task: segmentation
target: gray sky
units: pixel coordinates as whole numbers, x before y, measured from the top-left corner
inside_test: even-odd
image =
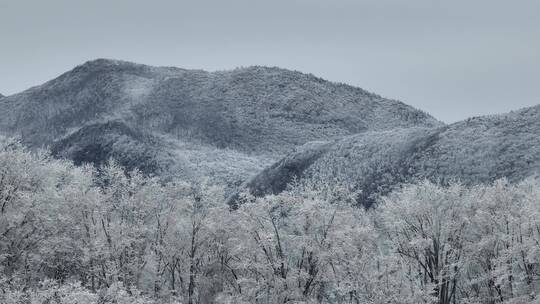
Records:
[[[0,93],[8,95],[47,81],[85,61],[100,57],[120,59],[148,64],[219,70],[252,65],[266,65],[298,70],[328,79],[358,86],[386,97],[398,99],[428,112],[445,122],[453,122],[470,116],[503,112],[540,103],[540,0],[454,0],[450,1],[422,0],[407,1],[403,0],[226,0],[169,1],[105,0],[80,1],[66,0],[0,0]]]

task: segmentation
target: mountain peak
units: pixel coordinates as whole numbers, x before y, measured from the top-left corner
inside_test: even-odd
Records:
[[[86,61],[86,62],[81,65],[82,66],[110,66],[129,65],[139,65],[137,64],[132,62],[114,59],[106,58],[97,58],[95,59]]]
[[[96,59],[87,61],[84,63],[75,67],[73,70],[67,72],[67,73],[83,71],[86,72],[113,71],[131,70],[142,69],[148,69],[151,67],[141,64],[139,64],[127,61],[113,59],[101,58]]]

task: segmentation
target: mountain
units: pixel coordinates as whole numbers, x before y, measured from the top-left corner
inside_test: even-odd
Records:
[[[35,148],[50,147],[54,155],[74,160],[78,164],[88,162],[99,164],[111,158],[130,168],[138,168],[148,174],[194,178],[209,176],[222,182],[234,185],[257,173],[297,147],[311,141],[328,141],[356,134],[400,128],[419,127],[431,128],[443,125],[429,115],[395,100],[389,100],[355,87],[329,82],[311,75],[283,69],[257,66],[226,71],[210,72],[169,67],[156,67],[115,60],[99,59],[85,63],[42,85],[0,99],[0,131],[10,136],[19,136],[25,145]]]
[[[459,181],[468,184],[488,182],[504,177],[513,182],[538,174],[540,167],[540,105],[506,114],[471,118],[454,124],[432,128],[418,127],[379,131],[370,131],[334,140],[309,143],[301,147],[267,168],[243,185],[257,195],[280,192],[296,177],[299,181],[330,182],[352,182],[353,187],[362,191],[358,201],[367,207],[374,202],[377,195],[385,194],[402,183],[423,179],[427,179],[438,182]]]
[[[191,180],[206,178],[229,185],[230,190],[240,185],[257,195],[281,192],[292,180],[322,182],[347,182],[362,191],[358,201],[367,206],[373,203],[377,195],[384,194],[403,183],[423,179],[444,182],[456,179],[468,184],[491,181],[503,177],[516,181],[537,173],[540,162],[540,106],[500,115],[473,118],[446,126],[429,115],[397,101],[386,99],[359,88],[327,81],[308,74],[272,67],[257,66],[226,71],[210,72],[169,67],[156,67],[115,60],[99,59],[87,62],[46,83],[17,94],[0,98],[0,133],[20,137],[24,144],[33,148],[49,147],[55,156],[73,160],[76,164],[91,163],[99,165],[111,158],[129,168],[137,168],[147,174],[165,178],[176,176]]]

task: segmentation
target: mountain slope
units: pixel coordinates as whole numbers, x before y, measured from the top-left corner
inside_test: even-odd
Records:
[[[236,183],[257,172],[297,146],[313,140],[326,140],[373,130],[384,130],[402,127],[433,127],[442,125],[430,116],[400,102],[386,99],[358,88],[329,82],[313,76],[277,68],[253,67],[211,73],[199,70],[189,70],[167,67],[155,67],[114,60],[98,59],[84,64],[42,85],[1,99],[0,129],[4,134],[20,136],[24,143],[32,147],[50,146],[55,155],[72,159],[79,163],[89,162],[100,163],[111,157],[129,167],[136,167],[148,173],[163,175],[203,176],[209,175],[229,183]]]
[[[296,177],[303,181],[307,180],[332,182],[337,181],[352,182],[355,188],[363,190],[358,201],[363,204],[369,206],[377,195],[384,194],[403,182],[410,182],[420,179],[428,179],[440,182],[459,180],[468,184],[486,182],[505,177],[513,182],[536,174],[540,169],[540,105],[507,114],[473,118],[447,126],[432,128],[412,128],[370,132],[345,137],[337,140],[306,145],[267,168],[245,184],[254,194],[260,195],[280,192]]]

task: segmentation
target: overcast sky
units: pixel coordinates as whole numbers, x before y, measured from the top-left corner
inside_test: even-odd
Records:
[[[398,99],[423,110],[446,122],[453,122],[470,116],[502,112],[540,103],[540,0],[455,0],[449,1],[427,0],[269,0],[161,1],[111,0],[74,1],[70,0],[0,0],[0,94],[12,94],[42,83],[88,60],[100,57],[119,59],[148,64],[204,69],[212,71],[252,65],[277,66],[309,73],[331,80],[355,85],[389,98]]]

